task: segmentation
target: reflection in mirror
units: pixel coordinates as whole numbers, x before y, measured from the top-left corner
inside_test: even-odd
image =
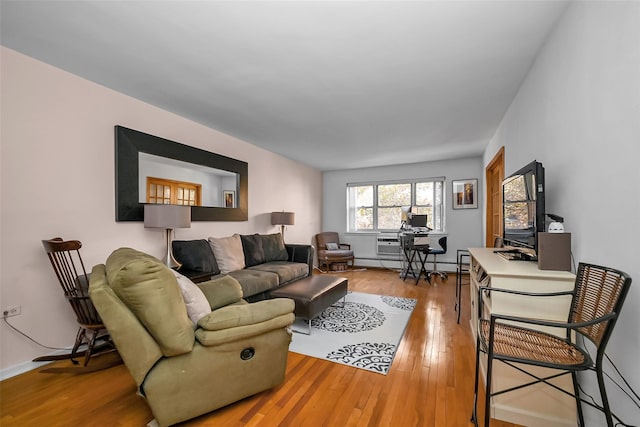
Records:
[[[138,162],[139,175],[138,188],[139,203],[186,204],[196,206],[219,207],[236,207],[232,204],[224,203],[223,194],[235,193],[239,180],[239,174],[231,172],[200,165],[196,165],[182,161],[140,152]]]
[[[116,221],[143,221],[144,217],[143,209],[144,203],[181,204],[191,205],[191,221],[248,221],[248,163],[120,126],[115,126],[116,206]]]

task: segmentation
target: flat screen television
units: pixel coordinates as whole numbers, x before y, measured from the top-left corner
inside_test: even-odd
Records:
[[[544,168],[542,164],[534,160],[514,173],[504,180],[502,185],[503,195],[503,237],[505,245],[521,249],[522,252],[528,255],[528,259],[536,259],[538,247],[538,232],[545,232],[545,187]]]

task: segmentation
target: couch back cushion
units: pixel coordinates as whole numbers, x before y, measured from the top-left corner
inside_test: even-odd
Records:
[[[119,248],[110,255],[105,264],[108,283],[115,293],[134,314],[154,338],[160,347],[164,356],[173,356],[190,352],[193,347],[195,340],[193,325],[189,318],[176,278],[170,269],[157,259],[151,256],[130,248]]]
[[[210,272],[214,275],[219,274],[220,270],[218,266],[210,245],[204,238],[197,240],[180,241],[174,240],[172,243],[173,254],[177,261],[181,263],[183,269],[199,272]]]
[[[248,267],[261,264],[266,260],[261,237],[259,234],[255,234],[251,235],[241,235],[241,239],[245,260],[245,266]]]
[[[288,261],[288,254],[286,249],[284,243],[282,236],[279,232],[274,234],[260,235],[262,241],[262,245],[265,256],[265,262],[280,261]]]
[[[235,234],[232,236],[220,238],[210,237],[208,240],[211,246],[215,258],[221,273],[223,274],[227,274],[232,271],[238,270],[242,270],[245,266],[244,254],[241,239],[239,234]]]

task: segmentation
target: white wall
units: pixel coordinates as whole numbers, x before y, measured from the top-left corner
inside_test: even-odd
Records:
[[[347,183],[440,177],[445,177],[445,211],[446,228],[445,233],[448,237],[448,253],[438,257],[438,263],[443,262],[441,269],[455,272],[456,250],[471,247],[482,247],[482,215],[483,205],[479,203],[479,209],[453,210],[451,197],[452,193],[452,180],[477,178],[479,183],[478,187],[482,189],[483,175],[482,158],[477,157],[430,162],[326,172],[323,175],[322,231],[339,231],[342,241],[352,244],[357,264],[363,266],[379,266],[397,269],[399,263],[387,260],[381,261],[374,261],[366,258],[378,258],[376,251],[376,233],[347,233],[347,204],[346,189]],[[477,199],[484,200],[483,194],[479,194]],[[436,239],[440,236],[434,234],[431,239]]]
[[[489,162],[501,145],[505,147],[505,166],[507,175],[535,158],[546,167],[547,211],[565,217],[565,229],[572,233],[573,254],[576,260],[611,266],[624,270],[635,279],[607,352],[636,391],[640,391],[640,370],[636,367],[640,351],[640,271],[637,246],[640,239],[638,221],[640,210],[640,2],[572,2],[535,62],[484,155],[484,165]],[[609,383],[613,411],[628,423],[637,422],[640,412],[626,396]],[[593,375],[585,375],[583,381],[591,395],[598,395]],[[589,411],[588,425],[604,425],[603,417],[595,411]],[[609,366],[607,372],[615,374]]]
[[[270,224],[270,211],[283,210],[296,212],[296,224],[287,228],[286,241],[308,243],[312,236],[320,230],[321,172],[139,101],[2,47],[1,53],[2,119],[1,138],[1,280],[0,307],[22,305],[22,314],[9,319],[14,325],[44,344],[55,347],[72,346],[76,330],[75,319],[63,296],[40,241],[57,236],[83,241],[82,253],[89,266],[103,262],[115,248],[128,246],[162,257],[164,244],[162,231],[144,229],[141,222],[115,222],[114,193],[114,125],[120,125],[248,162],[249,168],[249,218],[247,222],[195,222],[190,229],[176,230],[177,239],[202,238],[240,233],[277,232],[279,228]],[[5,370],[51,351],[36,346],[14,332],[3,323],[0,330],[1,369]]]

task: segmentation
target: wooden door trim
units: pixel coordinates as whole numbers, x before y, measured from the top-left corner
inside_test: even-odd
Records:
[[[485,247],[493,247],[494,243],[494,234],[502,236],[502,230],[498,230],[498,232],[494,233],[492,219],[493,213],[492,208],[494,203],[493,196],[494,190],[492,186],[493,181],[490,177],[497,172],[500,183],[504,178],[504,146],[502,146],[494,156],[485,169],[486,197],[486,208]],[[498,192],[499,202],[500,207],[502,204],[502,197],[501,192]],[[500,217],[502,214],[500,211]]]

